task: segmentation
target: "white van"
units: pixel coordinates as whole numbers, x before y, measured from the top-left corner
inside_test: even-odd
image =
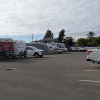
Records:
[[[14,54],[14,59],[16,56],[20,57],[24,56],[25,58],[27,56],[26,47],[26,42],[21,40],[14,40],[13,42]]]

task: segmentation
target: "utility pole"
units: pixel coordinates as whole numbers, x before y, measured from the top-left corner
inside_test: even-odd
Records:
[[[33,33],[32,35],[31,39],[32,37],[32,43],[33,41]]]

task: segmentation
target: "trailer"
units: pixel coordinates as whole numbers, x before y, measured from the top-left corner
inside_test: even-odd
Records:
[[[13,39],[9,38],[0,38],[0,58],[6,58],[10,56],[13,57],[14,53],[13,52]]]
[[[0,38],[0,58],[5,58],[12,57],[13,58],[18,57],[22,57],[22,56],[26,57],[27,56],[26,47],[26,42],[21,40],[14,40],[10,38]]]
[[[25,58],[27,55],[26,46],[26,42],[21,40],[14,40],[13,42],[14,54],[13,58],[18,57],[16,56],[20,57],[24,56]]]
[[[54,46],[56,48],[53,50],[57,50],[61,52],[59,53],[66,52],[69,50],[65,47],[65,44],[63,43],[59,43],[51,42],[50,44]]]

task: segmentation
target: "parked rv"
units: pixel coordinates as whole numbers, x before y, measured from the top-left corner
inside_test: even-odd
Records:
[[[68,50],[65,46],[65,44],[63,43],[56,43],[52,42],[49,44],[53,44],[51,45],[55,46],[55,50],[60,50],[62,52],[67,52]]]
[[[58,47],[56,47],[58,46],[51,43],[45,43],[48,47],[51,53],[61,53],[65,50],[63,50]]]
[[[51,54],[52,54],[55,47],[49,43],[45,43],[48,47]]]
[[[16,56],[20,57],[24,56],[25,58],[27,56],[26,47],[26,42],[21,40],[14,40],[13,44],[14,50],[14,54],[13,58],[17,57]]]
[[[16,56],[20,57],[24,56],[25,58],[27,56],[26,47],[26,42],[22,41],[14,40],[10,38],[0,38],[0,58],[6,58],[10,57],[15,58]]]

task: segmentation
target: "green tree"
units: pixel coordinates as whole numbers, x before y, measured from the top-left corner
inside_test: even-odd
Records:
[[[77,41],[77,45],[80,46],[88,46],[89,45],[88,42],[89,44],[89,39],[81,38],[80,37]]]
[[[59,33],[58,40],[59,42],[63,42],[65,36],[64,32],[65,34],[65,30],[63,28]]]
[[[64,43],[66,47],[69,46],[73,46],[74,45],[74,41],[73,37],[69,36],[71,37],[67,37],[64,39]]]
[[[53,33],[52,34],[51,30],[48,29],[46,33],[45,34],[44,38],[42,39],[50,38],[54,38]]]
[[[93,45],[96,46],[100,46],[100,36],[98,37],[96,37],[93,41]]]
[[[90,33],[86,34],[88,39],[89,39],[89,43],[91,46],[95,35],[95,33],[90,31],[88,32]]]

